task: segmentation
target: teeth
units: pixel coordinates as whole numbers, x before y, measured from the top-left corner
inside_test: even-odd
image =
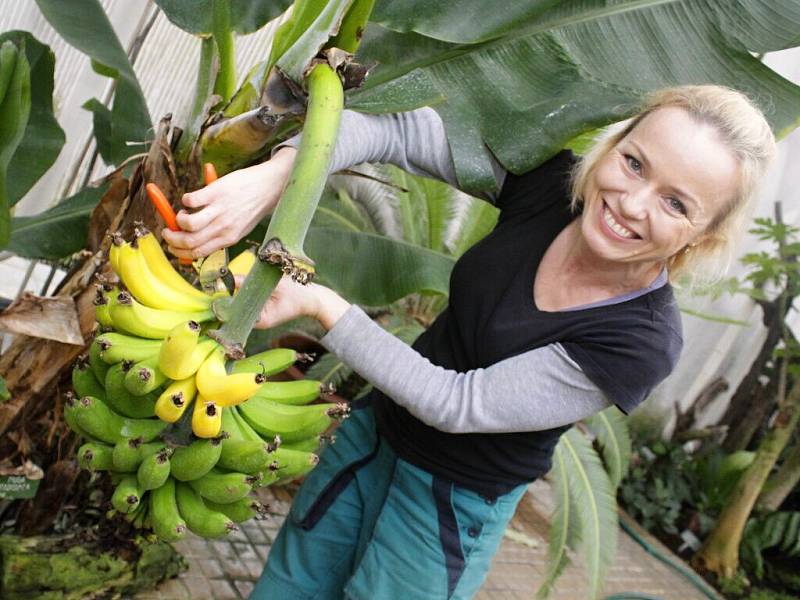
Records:
[[[604,207],[603,213],[605,222],[608,224],[610,228],[621,236],[631,239],[637,237],[637,234],[625,228],[615,221],[608,208]]]

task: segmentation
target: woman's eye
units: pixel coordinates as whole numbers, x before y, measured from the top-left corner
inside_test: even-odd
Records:
[[[687,211],[685,206],[683,202],[681,202],[678,198],[672,197],[667,197],[667,203],[670,208],[671,209],[684,215],[686,215]]]
[[[637,159],[630,155],[625,155],[626,160],[629,166],[634,172],[639,173],[641,170],[641,163]]]

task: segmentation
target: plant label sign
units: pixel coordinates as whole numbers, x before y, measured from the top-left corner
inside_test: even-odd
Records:
[[[22,475],[9,475],[7,476],[0,476],[0,499],[26,499],[34,497],[42,479],[29,479]]]

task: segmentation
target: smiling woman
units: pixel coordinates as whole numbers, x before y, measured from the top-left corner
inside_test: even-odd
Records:
[[[672,284],[686,276],[695,281],[713,281],[725,272],[733,259],[734,243],[740,238],[754,207],[751,201],[776,150],[773,134],[759,110],[740,92],[719,85],[668,87],[649,96],[640,113],[621,130],[598,143],[575,168],[572,187],[573,210],[585,202],[584,212],[608,224],[609,228],[599,227],[596,219],[584,219],[584,237],[592,238],[592,223],[596,232],[613,230],[629,239],[628,231],[638,237],[617,249],[624,262],[639,263],[649,258],[666,263]]]
[[[513,174],[494,164],[500,191],[483,196],[500,209],[496,228],[459,258],[451,275],[449,305],[411,347],[380,328],[363,311],[323,285],[300,285],[284,277],[263,308],[258,326],[270,327],[303,314],[317,318],[328,331],[320,342],[374,385],[373,391],[353,406],[352,417],[337,430],[337,443],[327,448],[299,491],[252,598],[444,599],[469,598],[478,590],[518,501],[531,482],[549,471],[558,439],[573,423],[613,404],[628,414],[673,370],[682,347],[681,320],[669,280],[693,267],[696,255],[715,255],[729,248],[740,219],[775,147],[764,117],[740,93],[708,85],[660,91],[621,132],[604,140],[582,161],[566,150],[527,173]],[[431,108],[379,116],[344,111],[333,160],[335,171],[362,162],[387,162],[458,185],[442,121]],[[268,162],[225,177],[183,199],[186,205],[203,209],[178,217],[187,233],[163,231],[175,253],[196,253],[220,235],[234,240],[247,233],[247,225],[272,210],[294,154],[294,138]]]

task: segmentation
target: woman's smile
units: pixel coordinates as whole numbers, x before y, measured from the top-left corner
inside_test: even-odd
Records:
[[[601,202],[601,221],[608,227],[603,229],[607,234],[611,235],[611,237],[624,240],[630,240],[641,239],[641,237],[635,232],[620,223],[618,219],[613,214],[605,201]]]

